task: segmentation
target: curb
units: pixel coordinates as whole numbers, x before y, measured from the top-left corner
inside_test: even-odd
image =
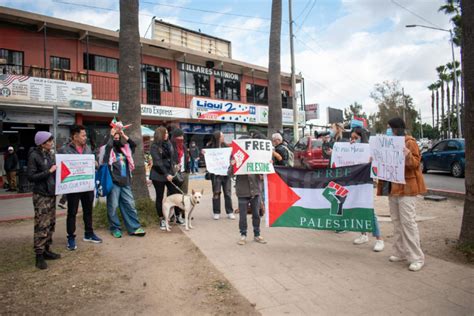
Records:
[[[19,221],[25,220],[29,220],[34,219],[34,216],[21,216],[17,217],[13,217],[0,219],[0,223],[5,223]],[[57,217],[61,217],[66,215],[66,211],[65,211],[58,213],[57,211],[56,216]]]
[[[14,193],[10,194],[0,194],[0,200],[18,199],[21,198],[32,197],[33,195],[33,193]]]
[[[450,198],[461,199],[463,200],[465,197],[465,193],[456,191],[443,190],[435,189],[428,189],[426,194],[424,195],[438,195],[448,197]]]

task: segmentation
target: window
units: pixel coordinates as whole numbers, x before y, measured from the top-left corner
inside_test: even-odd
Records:
[[[262,104],[268,104],[268,87],[256,85],[248,83],[246,85],[247,102],[249,103]]]
[[[445,150],[447,143],[448,142],[441,142],[439,143],[433,147],[432,152],[440,152]]]
[[[459,150],[459,146],[458,146],[457,142],[453,141],[449,141],[447,145],[446,151],[455,151]]]
[[[184,94],[210,97],[210,76],[202,74],[180,71],[180,94]]]
[[[146,89],[147,81],[147,72],[152,72],[159,73],[160,81],[160,91],[166,91],[171,92],[172,90],[171,79],[171,69],[167,68],[162,68],[157,66],[145,64],[141,65],[142,69],[142,87]]]
[[[295,146],[295,150],[297,150],[302,151],[307,149],[308,143],[308,137],[303,137],[305,138],[300,139],[296,145]]]
[[[88,63],[86,62],[89,62],[89,70],[92,70],[100,72],[117,73],[118,73],[118,59],[107,57],[90,54],[89,55],[89,60],[87,60],[87,55],[88,54],[84,53],[84,69],[87,69]]]
[[[231,100],[238,101],[240,100],[240,81],[238,80],[229,79],[225,78],[215,77],[215,97],[219,99]]]
[[[69,58],[65,58],[52,56],[50,58],[50,67],[51,69],[55,69],[70,70],[70,60]]]
[[[322,146],[322,141],[320,140],[312,140],[311,144],[311,148],[313,149],[317,148],[321,148]]]
[[[289,95],[289,92],[285,90],[281,90],[282,104],[282,108],[291,109],[292,109],[292,105],[291,103],[292,101]]]
[[[16,51],[5,49],[0,49],[0,59],[5,59],[7,64],[3,65],[0,64],[0,74],[23,74],[23,65],[24,53],[21,51]]]

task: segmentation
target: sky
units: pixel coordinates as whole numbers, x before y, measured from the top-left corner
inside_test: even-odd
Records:
[[[321,110],[321,119],[312,123],[325,125],[327,107],[344,109],[354,102],[361,103],[366,114],[376,112],[378,108],[369,95],[378,82],[399,80],[407,95],[413,96],[415,108],[421,110],[423,122],[431,122],[431,93],[426,87],[437,80],[435,68],[452,60],[449,33],[425,28],[405,28],[406,24],[417,24],[447,29],[451,28],[448,16],[438,10],[445,0],[293,0],[295,68],[305,79],[305,103],[319,103]],[[223,38],[232,41],[232,58],[268,68],[268,49],[271,9],[271,0],[140,0],[140,35],[144,37],[153,16],[159,19],[207,34]],[[119,0],[0,0],[0,5],[114,30],[119,29]],[[282,44],[281,71],[290,72],[290,54],[288,0],[283,0]],[[455,49],[455,57],[459,60],[459,49]],[[146,37],[151,35],[149,30]]]

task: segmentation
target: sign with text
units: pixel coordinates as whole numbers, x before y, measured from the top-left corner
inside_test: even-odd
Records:
[[[245,104],[237,102],[213,100],[214,99],[207,99],[194,97],[191,102],[191,106],[192,112],[191,111],[192,118],[217,121],[227,122],[250,123],[257,124],[257,107],[253,105]]]
[[[95,159],[94,155],[82,155],[56,154],[56,164],[57,168],[56,173],[56,195],[93,191],[95,188]]]
[[[187,119],[190,118],[190,110],[186,108],[180,108],[176,107],[164,106],[145,104],[141,104],[141,110],[142,116],[151,117],[160,117],[179,118],[183,118]],[[119,107],[119,102],[115,101],[97,100],[92,100],[92,111],[95,112],[117,114]]]
[[[401,136],[394,136],[378,135],[370,137],[369,143],[372,158],[371,175],[372,178],[397,183],[405,184],[405,157],[404,153],[405,143],[405,137]]]
[[[220,175],[227,176],[230,164],[230,159],[232,148],[228,147],[224,148],[204,149],[204,155],[206,166],[208,172],[216,175]]]
[[[353,144],[345,142],[336,142],[332,150],[331,159],[331,167],[335,168],[340,167],[368,163],[370,160],[370,148],[369,144],[353,143]]]
[[[235,175],[252,174],[267,174],[274,173],[273,163],[271,163],[272,157],[272,144],[270,140],[254,139],[240,139],[232,141],[232,156],[235,161],[233,169]]]
[[[320,119],[319,110],[319,104],[306,104],[305,106],[306,120]]]

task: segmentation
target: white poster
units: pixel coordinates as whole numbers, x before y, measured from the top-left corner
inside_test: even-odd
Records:
[[[95,159],[94,155],[82,155],[56,154],[56,164],[57,168],[56,173],[56,195],[60,195],[64,194],[91,191],[95,190]]]
[[[331,159],[331,166],[332,168],[347,166],[361,164],[370,162],[370,148],[369,144],[353,143],[353,144],[346,142],[336,142],[332,150]]]
[[[232,157],[235,161],[235,164],[233,168],[234,174],[238,175],[247,174],[267,174],[275,172],[272,162],[272,144],[270,140],[254,139],[240,139],[232,141]]]
[[[383,180],[396,183],[405,183],[405,157],[404,153],[405,143],[405,137],[401,136],[392,136],[378,135],[370,137],[370,141],[369,141],[372,159],[371,174],[372,178]]]
[[[226,148],[204,149],[204,156],[206,164],[207,172],[218,175],[224,175],[224,176],[228,175],[228,171],[230,164],[230,160],[231,152],[232,148],[226,146]]]

